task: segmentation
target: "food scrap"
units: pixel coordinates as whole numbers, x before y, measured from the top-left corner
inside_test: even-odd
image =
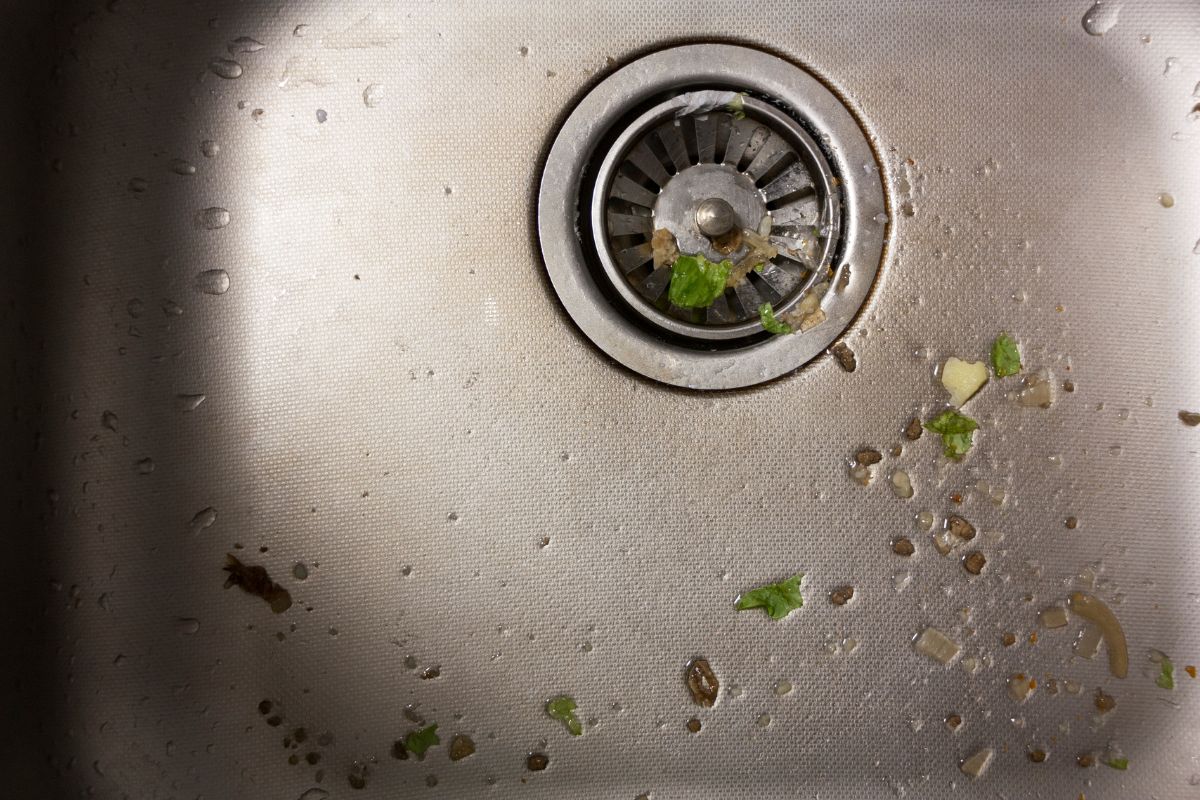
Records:
[[[941,373],[941,382],[950,394],[950,404],[959,408],[976,394],[981,387],[988,381],[988,368],[983,362],[967,362],[951,356],[943,365]]]
[[[694,703],[704,707],[712,707],[716,702],[719,691],[719,681],[705,658],[695,658],[686,665],[685,674],[686,682]]]
[[[1123,757],[1113,757],[1104,761],[1105,765],[1117,770],[1127,770],[1129,762],[1127,758]]]
[[[227,563],[222,569],[229,573],[225,583],[225,588],[236,585],[246,592],[259,597],[266,601],[274,613],[278,614],[287,610],[292,604],[290,593],[272,580],[264,567],[256,565],[248,566],[231,554],[227,554]]]
[[[792,334],[793,330],[792,326],[784,322],[779,321],[775,316],[772,307],[770,303],[764,303],[758,307],[758,313],[762,327],[768,332],[777,335]]]
[[[998,379],[1018,374],[1022,368],[1019,352],[1015,340],[1006,333],[1001,333],[995,340],[991,349],[991,361],[994,373]]]
[[[674,263],[667,297],[671,303],[681,308],[704,308],[709,306],[724,293],[726,282],[734,265],[728,260],[717,263],[710,261],[700,254],[692,256],[680,256]]]
[[[803,606],[803,598],[800,591],[800,585],[804,574],[797,574],[781,582],[760,587],[741,595],[735,603],[738,611],[762,608],[766,610],[771,619],[778,620],[784,618],[793,611]]]
[[[1128,670],[1128,654],[1125,636],[1119,622],[1108,606],[1094,596],[1081,592],[1073,592],[1069,598],[1068,605],[1071,612],[1095,624],[1099,629],[1108,653],[1110,670],[1117,678],[1125,678]]]
[[[855,371],[857,367],[856,355],[850,347],[843,342],[839,342],[831,347],[829,351],[834,357],[842,368],[844,370],[851,373]]]
[[[978,427],[978,423],[974,420],[953,410],[946,410],[925,424],[925,428],[941,435],[944,455],[949,458],[956,459],[961,459],[972,446],[973,433]]]
[[[1200,412],[1195,412],[1180,410],[1178,413],[1178,417],[1185,426],[1194,427],[1200,426]]]
[[[944,665],[951,663],[957,656],[961,650],[960,646],[939,630],[929,627],[924,629],[915,641],[915,647],[919,653],[935,660]]]
[[[1175,688],[1174,675],[1174,667],[1170,659],[1164,656],[1160,662],[1160,672],[1155,681],[1156,685],[1165,690],[1172,690]]]
[[[844,606],[853,598],[855,590],[853,586],[846,585],[838,587],[831,591],[829,598],[832,604],[838,606]]]
[[[965,774],[974,779],[980,778],[986,771],[993,757],[994,753],[991,748],[983,748],[965,760],[960,765],[960,770]]]
[[[449,750],[449,757],[451,761],[459,761],[475,753],[475,743],[468,735],[458,734],[453,737]]]
[[[528,753],[526,761],[526,766],[529,771],[542,771],[546,769],[549,763],[549,758],[545,754],[539,753]]]
[[[403,742],[405,750],[414,754],[419,760],[423,758],[428,749],[441,743],[436,731],[438,726],[434,724],[422,729],[415,730],[407,734]]]
[[[546,703],[545,710],[550,717],[564,723],[571,736],[579,736],[583,734],[582,726],[574,712],[577,706],[573,698],[564,695],[553,698]]]

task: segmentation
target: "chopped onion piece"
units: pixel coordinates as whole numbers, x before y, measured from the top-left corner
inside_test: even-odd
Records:
[[[960,771],[974,779],[981,777],[987,769],[994,755],[994,751],[990,748],[983,748],[963,761],[960,766]]]
[[[1009,677],[1008,682],[1008,687],[1010,695],[1013,699],[1020,703],[1024,703],[1034,692],[1037,686],[1036,680],[1022,673],[1017,673]]]
[[[1081,592],[1075,592],[1070,595],[1069,603],[1070,610],[1077,615],[1095,624],[1099,629],[1105,643],[1111,673],[1118,678],[1126,678],[1128,670],[1128,654],[1125,636],[1119,622],[1108,606],[1094,596]]]
[[[944,665],[951,663],[957,656],[961,649],[959,645],[937,629],[931,627],[923,630],[914,644],[918,652]]]
[[[1054,629],[1064,627],[1068,624],[1068,619],[1066,610],[1061,606],[1051,606],[1042,610],[1039,615],[1041,623],[1046,629]]]
[[[904,499],[911,498],[914,492],[910,476],[904,469],[897,469],[891,476],[891,481],[893,490],[897,497]]]

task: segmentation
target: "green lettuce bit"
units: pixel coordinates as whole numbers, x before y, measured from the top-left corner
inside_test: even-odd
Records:
[[[407,751],[412,753],[419,757],[423,757],[427,750],[431,747],[440,744],[440,740],[436,733],[437,725],[435,724],[423,729],[413,731],[405,736],[404,745]]]
[[[961,459],[971,447],[973,433],[978,427],[978,422],[954,410],[946,410],[933,419],[923,424],[926,429],[941,435],[944,455],[949,458],[956,459]]]
[[[758,307],[758,312],[762,326],[767,331],[773,334],[780,335],[793,333],[793,328],[788,324],[778,320],[775,316],[772,307],[770,303],[764,303]]]
[[[760,587],[741,595],[736,602],[736,608],[740,611],[761,608],[766,610],[771,619],[778,620],[784,618],[793,611],[803,606],[803,598],[800,592],[800,585],[804,574],[797,574],[781,582]]]
[[[1023,369],[1016,341],[1006,333],[1001,333],[995,340],[991,349],[991,361],[994,373],[999,378],[1018,374]]]
[[[735,98],[726,105],[726,108],[731,114],[735,120],[740,120],[745,118],[744,103],[744,99],[745,93],[738,93]]]
[[[1127,770],[1129,762],[1127,758],[1123,757],[1112,757],[1103,762],[1111,768],[1118,770]]]
[[[724,293],[726,282],[733,268],[732,262],[725,260],[718,263],[709,261],[701,253],[693,256],[681,256],[674,262],[668,294],[669,302],[681,308],[704,308],[709,306]]]
[[[1164,656],[1160,665],[1160,673],[1156,679],[1156,685],[1165,690],[1172,690],[1175,688],[1174,673],[1174,668],[1172,662]]]
[[[548,701],[545,707],[546,713],[552,718],[563,722],[572,736],[578,736],[582,734],[582,726],[574,712],[577,706],[573,698],[564,695],[556,697]]]

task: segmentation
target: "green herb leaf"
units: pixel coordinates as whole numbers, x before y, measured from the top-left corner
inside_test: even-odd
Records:
[[[994,341],[991,351],[991,360],[994,373],[999,378],[1018,374],[1023,369],[1016,341],[1006,333],[1001,333]]]
[[[1160,673],[1156,679],[1156,685],[1165,690],[1172,690],[1175,688],[1174,675],[1174,668],[1172,662],[1164,656],[1160,665]]]
[[[1127,770],[1128,766],[1128,759],[1124,757],[1116,757],[1105,760],[1104,763],[1111,768],[1119,770]]]
[[[572,736],[579,736],[583,733],[581,724],[574,712],[577,707],[576,702],[570,696],[558,696],[547,702],[545,709],[549,716],[564,723]]]
[[[762,326],[767,331],[775,335],[789,334],[793,333],[793,329],[789,324],[779,321],[775,316],[772,307],[770,303],[764,303],[758,307],[758,312]]]
[[[742,595],[737,599],[736,608],[740,611],[758,608],[764,608],[772,619],[778,620],[784,618],[794,610],[803,607],[803,598],[800,592],[800,584],[804,574],[798,574],[781,582],[760,587]]]
[[[944,453],[948,458],[959,459],[971,448],[973,432],[978,428],[978,423],[974,420],[953,410],[946,410],[933,419],[925,423],[924,428],[941,435]]]
[[[431,747],[440,744],[440,740],[436,733],[437,725],[435,724],[426,728],[413,731],[406,735],[404,741],[405,749],[419,757],[423,757],[426,751]]]
[[[730,112],[735,120],[740,120],[745,118],[744,103],[744,97],[745,93],[738,93],[734,99],[726,105],[726,109]]]
[[[708,261],[702,254],[693,256],[680,256],[672,266],[672,274],[668,294],[669,302],[681,308],[701,308],[709,306],[724,293],[726,282],[733,267],[733,263],[727,260],[717,263]]]
[[[766,265],[765,263],[761,263],[753,267],[753,271],[760,274],[764,271]]]

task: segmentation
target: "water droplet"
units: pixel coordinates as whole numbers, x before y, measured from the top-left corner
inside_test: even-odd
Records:
[[[230,213],[227,209],[219,207],[209,207],[199,212],[197,220],[200,226],[209,230],[214,230],[222,228],[229,224],[231,217]]]
[[[1172,194],[1165,192],[1159,194],[1157,199],[1161,206],[1165,208],[1169,208],[1174,207],[1175,201]]]
[[[1139,36],[1139,41],[1143,44],[1150,44],[1153,38],[1148,34],[1143,34]]]
[[[185,413],[194,411],[197,408],[206,400],[206,395],[202,393],[196,394],[177,394],[175,400],[175,406],[177,410]]]
[[[193,618],[180,618],[176,620],[175,631],[181,635],[194,635],[199,631],[200,625],[200,620]]]
[[[1108,448],[1108,452],[1114,456],[1119,456],[1122,454],[1123,450],[1122,446],[1118,444],[1114,444]]]
[[[114,657],[113,664],[116,666],[121,666],[125,662],[126,658],[123,654],[118,654]]]
[[[164,300],[161,307],[164,314],[168,316],[178,316],[183,314],[183,308],[173,301],[168,299],[169,300]]]
[[[306,24],[300,24],[294,27],[293,36],[298,37],[303,37],[307,34],[309,26]]]
[[[782,680],[775,685],[775,694],[779,696],[784,696],[792,692],[793,686],[790,681]]]
[[[138,473],[143,475],[153,473],[156,467],[155,463],[152,458],[147,457],[136,461],[135,466]]]
[[[220,152],[220,145],[216,142],[212,140],[203,140],[200,145],[200,149],[203,156],[207,158],[213,158]]]
[[[232,55],[236,55],[242,53],[253,53],[262,49],[266,46],[257,40],[247,36],[242,36],[237,38],[227,46],[228,52]]]
[[[1163,75],[1171,75],[1179,72],[1181,68],[1179,59],[1176,57],[1170,57],[1165,60]]]
[[[413,573],[413,567],[410,565],[403,565],[400,570],[403,577],[408,577]]]
[[[126,310],[130,317],[136,318],[140,317],[144,311],[145,305],[139,298],[133,298],[127,301]]]
[[[195,166],[186,160],[177,158],[171,160],[168,165],[170,171],[176,174],[185,176],[194,175],[197,170]]]
[[[301,581],[306,580],[309,574],[308,566],[302,562],[298,562],[293,566],[292,573],[294,578]]]
[[[759,716],[756,721],[757,725],[764,728],[769,727],[772,721],[770,715],[764,713]]]
[[[1198,239],[1193,248],[1192,253],[1196,255],[1200,255],[1200,239]]]
[[[319,124],[323,123],[327,120],[328,116],[327,112],[323,109],[317,109],[316,114],[316,118]]]
[[[523,45],[518,48],[518,52],[523,58],[529,55],[530,51],[529,47]]]
[[[362,96],[364,104],[369,108],[373,108],[377,107],[384,96],[384,87],[379,84],[369,84],[363,91]]]
[[[228,59],[216,59],[209,63],[210,70],[219,77],[225,79],[235,79],[240,77],[244,72],[243,68],[238,62]]]
[[[217,511],[211,506],[198,511],[191,520],[190,525],[190,529],[193,534],[197,534],[213,525],[217,518]]]
[[[117,432],[118,418],[114,412],[106,410],[102,413],[101,422],[103,427],[111,431]]]
[[[1091,36],[1103,36],[1116,24],[1120,10],[1120,4],[1109,0],[1097,0],[1085,14],[1082,20],[1083,29]]]
[[[135,193],[144,193],[148,188],[148,181],[143,178],[137,177],[130,179],[127,185],[128,190]]]
[[[447,521],[454,522],[458,521],[459,517],[458,512],[452,511],[447,514]]]
[[[106,612],[110,611],[110,602],[108,593],[102,593],[99,597],[97,601],[98,606]]]
[[[198,273],[194,283],[195,288],[202,293],[213,295],[221,295],[228,291],[230,284],[229,274],[224,269],[213,269]]]
[[[889,218],[885,212],[880,212],[873,216],[873,220],[877,223],[882,224],[887,222]]]

